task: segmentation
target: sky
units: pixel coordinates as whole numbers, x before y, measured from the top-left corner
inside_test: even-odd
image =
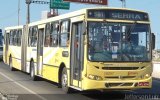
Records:
[[[160,31],[159,33],[160,25],[160,0],[126,0],[126,7],[129,8],[140,10],[143,10],[149,13],[150,18],[151,22],[151,29],[152,33],[155,33],[156,37],[156,49],[160,49],[160,39],[158,39],[160,36]],[[0,7],[0,13],[1,11],[0,18],[0,29],[1,27],[4,31],[4,28],[10,26],[14,26],[18,25],[18,0],[1,0]],[[31,4],[31,22],[37,21],[41,19],[41,12],[44,11],[48,10],[49,12],[49,5],[33,4]],[[70,10],[59,10],[59,13],[62,14],[73,11],[78,10],[84,8],[94,7],[101,6],[101,5],[84,4],[76,3],[70,3]],[[20,24],[23,25],[26,23],[26,14],[27,12],[26,7],[25,0],[20,0]],[[120,0],[108,0],[108,6],[111,7],[122,7],[122,2],[121,4]],[[45,1],[50,1],[48,0],[42,0]]]

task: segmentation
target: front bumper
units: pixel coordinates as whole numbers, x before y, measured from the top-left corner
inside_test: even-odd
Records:
[[[148,79],[136,80],[126,80],[112,81],[114,80],[110,81],[102,81],[92,80],[85,77],[83,81],[83,87],[82,85],[83,90],[105,90],[109,89],[120,90],[130,90],[142,88],[151,88],[152,86],[152,77],[146,78]],[[148,83],[146,84],[148,85],[144,84],[143,85],[139,83]]]

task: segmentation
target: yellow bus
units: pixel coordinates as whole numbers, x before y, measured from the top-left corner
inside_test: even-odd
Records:
[[[3,58],[5,63],[10,66],[11,70],[17,69],[25,72],[30,73],[31,79],[36,80],[38,76],[58,83],[61,88],[66,92],[70,92],[71,88],[76,89],[81,91],[86,90],[129,90],[141,88],[152,88],[152,50],[155,44],[155,39],[151,39],[155,34],[151,34],[150,23],[149,17],[147,12],[137,10],[122,8],[114,8],[102,7],[100,8],[92,8],[84,9],[61,15],[51,18],[31,23],[27,25],[11,27],[5,28],[4,56]]]

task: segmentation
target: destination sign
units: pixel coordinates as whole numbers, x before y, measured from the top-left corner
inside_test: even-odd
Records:
[[[143,20],[143,14],[129,13],[121,13],[117,12],[117,14],[115,11],[114,13],[110,13],[110,17],[116,19],[123,19],[136,20]]]
[[[117,20],[115,19],[120,20],[127,20],[142,21],[149,21],[148,14],[143,12],[130,11],[126,10],[128,11],[124,10],[126,11],[122,10],[89,10],[88,13],[88,18],[92,18],[105,19],[113,19]]]

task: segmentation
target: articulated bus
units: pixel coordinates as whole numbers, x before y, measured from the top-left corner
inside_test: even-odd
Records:
[[[80,91],[87,90],[131,90],[135,89],[144,88],[148,89],[152,87],[152,50],[154,47],[155,42],[154,38],[154,34],[151,33],[149,16],[147,12],[136,10],[124,8],[109,8],[104,7],[100,8],[92,8],[84,9],[61,15],[43,20],[31,23],[27,25],[18,26],[10,27],[5,28],[5,32],[4,53],[3,59],[6,64],[9,65],[11,70],[17,69],[29,73],[32,79],[36,80],[38,76],[57,83],[59,84],[58,86],[62,88],[65,92],[70,92],[72,88]]]

